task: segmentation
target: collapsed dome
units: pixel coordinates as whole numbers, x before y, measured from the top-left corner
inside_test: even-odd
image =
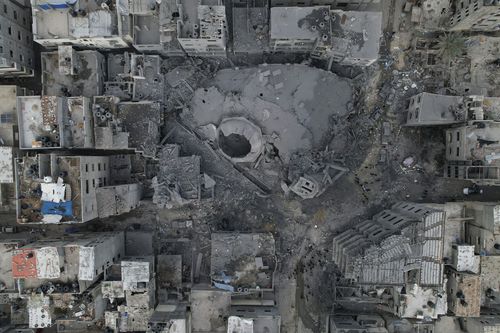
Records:
[[[261,153],[263,146],[263,139],[261,129],[243,117],[235,117],[223,119],[217,130],[218,147],[225,156],[235,162],[255,162]]]

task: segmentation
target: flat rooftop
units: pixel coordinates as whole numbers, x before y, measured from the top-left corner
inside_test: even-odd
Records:
[[[338,10],[331,10],[332,24],[332,44],[335,52],[343,53],[352,58],[367,59],[378,58],[380,44],[380,40],[382,36],[382,12],[376,12],[346,11]]]
[[[159,103],[155,102],[125,102],[118,104],[118,117],[125,129],[129,134],[129,148],[133,148],[137,151],[142,153],[146,156],[154,157],[156,153],[156,148],[160,140],[161,112],[161,107]]]
[[[118,27],[117,12],[121,10],[121,6],[117,6],[115,0],[110,8],[115,8],[116,11],[105,9],[101,6],[102,1],[94,0],[89,0],[83,1],[77,0],[74,5],[64,5],[57,8],[52,8],[46,5],[48,1],[38,0],[32,2],[34,17],[33,19],[34,23],[33,31],[36,39],[74,38],[91,37],[110,37],[118,34]]]
[[[239,52],[258,53],[267,50],[269,46],[269,18],[268,9],[263,7],[252,7],[248,8],[234,7],[232,12],[233,14],[233,48],[235,52]]]
[[[53,52],[44,52],[41,55],[42,71],[42,82],[44,95],[61,96],[80,96],[91,97],[101,95],[103,90],[103,83],[105,79],[106,68],[106,64],[104,56],[100,52],[89,50],[75,52],[76,58],[74,61],[77,65],[77,71],[75,75],[67,75],[60,72],[59,63],[59,54],[57,51]]]
[[[321,31],[329,28],[330,20],[329,7],[323,6],[317,6],[313,7],[275,7],[271,8],[270,15],[271,28],[270,29],[270,39],[296,39],[313,40],[322,36]]]
[[[226,332],[226,322],[225,318],[229,315],[231,299],[231,294],[224,291],[208,289],[195,289],[193,288],[191,292],[191,314],[192,332]]]

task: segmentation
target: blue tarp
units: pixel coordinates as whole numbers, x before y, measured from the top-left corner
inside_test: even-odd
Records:
[[[73,206],[72,201],[69,201],[57,203],[46,201],[42,201],[41,213],[45,215],[45,214],[49,214],[67,216],[73,216]]]
[[[214,281],[213,283],[216,288],[232,292],[234,292],[234,287],[230,285],[222,283],[216,282]]]

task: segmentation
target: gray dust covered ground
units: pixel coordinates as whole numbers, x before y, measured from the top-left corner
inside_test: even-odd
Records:
[[[194,283],[208,283],[210,272],[210,233],[225,231],[254,232],[271,232],[275,238],[278,263],[274,281],[276,298],[281,317],[282,332],[324,332],[326,315],[333,311],[335,297],[332,286],[335,282],[336,267],[332,261],[331,244],[333,236],[347,226],[357,223],[399,200],[438,202],[462,199],[463,182],[440,178],[442,173],[443,135],[441,129],[415,130],[402,126],[408,97],[424,88],[405,90],[397,83],[405,78],[398,78],[378,64],[352,73],[346,77],[345,72],[331,73],[305,64],[283,65],[263,65],[237,68],[216,63],[199,61],[193,71],[181,70],[189,65],[183,62],[167,64],[163,68],[170,86],[167,101],[176,101],[175,112],[168,114],[162,136],[168,135],[166,142],[180,144],[182,156],[201,155],[201,169],[216,181],[215,198],[171,209],[159,209],[146,197],[139,208],[125,215],[94,221],[78,228],[96,231],[109,230],[139,229],[153,232],[153,243],[156,254],[178,254],[183,256],[183,272],[188,275],[193,268],[191,263],[201,254],[202,262]],[[275,157],[266,159],[257,167],[250,165],[239,169],[216,153],[204,134],[208,124],[218,125],[225,117],[244,117],[260,127],[266,140],[276,148]],[[349,171],[317,198],[303,200],[291,193],[285,195],[280,184],[287,171],[289,159],[296,153],[307,152],[314,154],[327,151]],[[65,231],[66,226],[51,225],[35,231],[54,236]],[[417,162],[412,168],[404,168],[401,161],[410,156]],[[486,187],[481,200],[485,201],[498,194]],[[194,89],[180,90],[182,85],[175,81],[178,75]],[[390,104],[382,95],[387,89],[394,89]],[[0,215],[2,223],[14,222],[6,216]],[[140,241],[129,241],[128,246],[142,246]]]
[[[401,126],[407,96],[398,95],[390,106],[379,101],[378,90],[385,78],[379,69],[370,68],[351,79],[304,65],[263,65],[256,67],[223,69],[201,81],[189,100],[179,107],[179,117],[172,115],[167,121],[168,142],[181,144],[181,155],[201,155],[202,171],[208,174],[217,182],[214,199],[173,209],[158,209],[147,199],[139,209],[127,215],[100,221],[93,224],[96,229],[124,229],[140,223],[142,229],[154,231],[157,254],[177,248],[178,253],[195,259],[201,253],[203,259],[199,276],[194,282],[209,283],[210,265],[210,233],[219,231],[270,232],[275,236],[278,264],[275,279],[276,300],[280,311],[283,332],[323,332],[326,314],[332,312],[334,301],[332,287],[335,282],[335,266],[331,259],[331,238],[343,228],[362,220],[398,200],[431,201],[440,202],[459,199],[463,183],[439,178],[443,163],[438,159],[444,149],[441,131],[415,131]],[[269,160],[252,171],[271,191],[265,192],[213,150],[200,131],[207,124],[219,124],[222,118],[242,115],[261,127],[264,136],[272,141],[279,152],[274,160]],[[289,157],[297,151],[321,151],[330,150],[350,171],[331,186],[318,198],[303,200],[292,194],[285,195],[278,184],[286,170]],[[414,156],[417,166],[406,170],[400,162],[408,156]]]

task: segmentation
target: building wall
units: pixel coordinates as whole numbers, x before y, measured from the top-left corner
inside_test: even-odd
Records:
[[[115,233],[99,234],[90,242],[80,247],[80,258],[79,279],[86,281],[95,281],[100,274],[104,272],[105,269],[124,256],[125,252],[124,247],[124,232],[117,232]]]
[[[207,56],[226,56],[225,43],[225,38],[218,40],[213,39],[207,40],[208,39],[182,38],[177,39],[181,45],[188,55],[193,56],[198,56],[202,55]]]
[[[12,1],[5,0],[0,3],[0,76],[20,76],[33,75],[34,57],[32,41],[33,43],[33,38],[30,27],[31,23],[31,14],[29,8],[24,8]]]
[[[270,47],[271,51],[278,52],[300,52],[305,53],[312,52],[316,43],[316,39],[271,39],[270,43]]]
[[[98,217],[98,209],[96,197],[96,188],[102,186],[110,182],[109,163],[109,157],[103,156],[80,156],[80,170],[82,213],[82,223]]]
[[[466,161],[467,147],[467,126],[458,127],[446,130],[446,159],[452,161]]]
[[[466,321],[466,331],[469,333],[500,333],[500,321],[498,317],[494,316],[482,316],[479,318],[471,318]]]
[[[363,10],[370,6],[376,5],[380,4],[381,0],[271,0],[271,7],[288,6],[315,6],[328,5],[332,7],[332,8],[348,10]]]
[[[4,86],[0,86],[0,139],[4,142],[0,142],[0,145],[4,145],[14,147],[18,147],[17,114],[16,110],[17,106],[17,96],[21,96],[25,94],[25,89],[12,85],[6,85]]]
[[[480,315],[481,283],[480,276],[476,274],[464,273],[457,272],[453,270],[449,270],[447,285],[448,301],[448,309],[454,313],[457,317],[477,317]]]
[[[484,0],[462,0],[454,2],[456,9],[454,14],[450,20],[450,30],[465,30],[488,31],[500,30],[500,4],[494,5],[484,6]]]

